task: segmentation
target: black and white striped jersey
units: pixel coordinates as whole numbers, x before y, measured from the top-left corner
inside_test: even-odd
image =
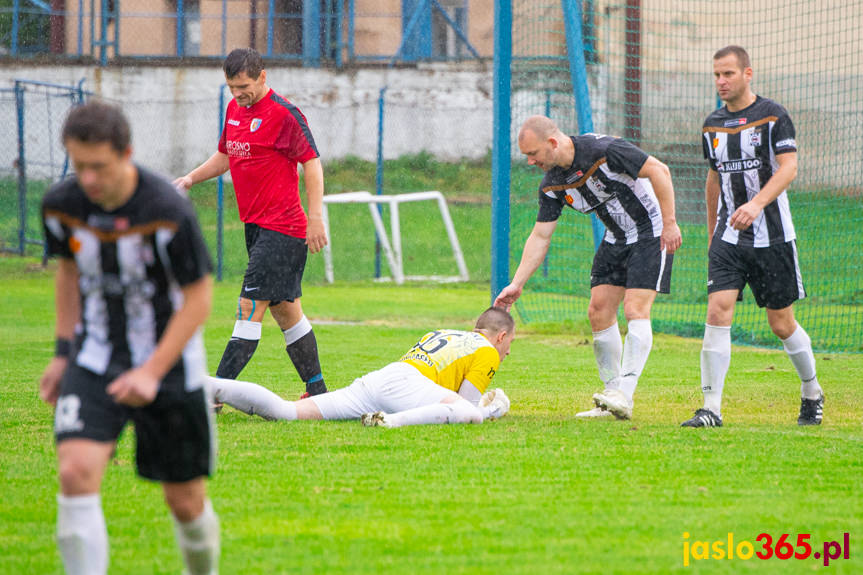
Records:
[[[638,173],[649,156],[639,148],[623,139],[597,134],[586,134],[571,138],[575,148],[574,159],[569,168],[554,167],[547,172],[540,185],[538,222],[557,221],[565,204],[582,213],[595,212],[606,228],[605,241],[612,244],[624,245],[648,238],[659,237],[662,231],[662,219],[660,207],[650,182],[645,178],[639,178]]]
[[[757,96],[754,103],[742,110],[731,112],[724,106],[710,114],[704,122],[702,140],[704,155],[710,164],[710,168],[718,173],[721,191],[717,209],[717,222],[714,235],[729,243],[749,247],[764,247],[795,240],[795,232],[786,191],[782,191],[775,201],[767,206],[749,228],[738,232],[727,223],[736,210],[757,195],[779,167],[776,155],[797,151],[794,126],[786,110],[774,101]]]
[[[181,197],[167,180],[146,169],[138,167],[138,185],[131,199],[123,206],[110,212],[89,201],[73,177],[56,184],[45,196],[42,208],[48,254],[74,259],[79,272],[82,332],[77,339],[75,360],[77,364],[97,374],[115,377],[124,371],[142,365],[153,352],[171,317],[184,301],[181,288],[210,274],[212,264],[192,206],[189,201]],[[186,345],[181,358],[162,381],[192,389],[201,386],[206,370],[203,342],[199,331]]]

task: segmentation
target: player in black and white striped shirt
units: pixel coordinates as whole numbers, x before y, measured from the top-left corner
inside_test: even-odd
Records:
[[[211,263],[192,205],[163,178],[132,163],[129,124],[118,108],[94,101],[71,110],[61,133],[76,175],[54,186],[43,199],[43,216],[48,254],[60,257],[56,277],[57,353],[40,380],[40,397],[56,406],[54,428],[57,445],[60,492],[58,496],[57,540],[67,573],[105,574],[108,567],[108,540],[99,494],[103,476],[125,425],[134,421],[137,446],[136,466],[140,476],[161,482],[188,574],[200,575],[218,572],[219,523],[206,494],[205,479],[214,469],[215,439],[206,387],[206,364],[200,330],[209,313],[212,290]],[[82,330],[73,344],[72,339],[79,321]]]
[[[709,242],[708,309],[701,359],[701,382],[705,406],[682,425],[690,427],[722,426],[721,407],[722,392],[730,361],[731,343],[730,333],[735,305],[744,287],[749,285],[759,306],[765,307],[770,328],[780,339],[800,378],[802,397],[798,425],[820,425],[823,408],[823,394],[817,379],[811,340],[794,318],[793,302],[806,296],[797,257],[796,238],[786,191],[797,174],[797,147],[793,123],[785,109],[773,101],[756,95],[749,87],[753,74],[748,53],[740,46],[727,46],[714,54],[713,64],[716,89],[726,105],[710,114],[704,123],[702,141],[705,157],[709,162],[706,189]]]
[[[604,390],[593,395],[596,408],[579,413],[577,417],[602,417],[612,415],[620,419],[631,419],[633,394],[652,345],[650,310],[657,293],[669,292],[673,252],[681,245],[681,234],[675,218],[674,193],[669,170],[663,163],[623,139],[594,134],[571,137],[563,134],[551,120],[541,115],[527,118],[520,131],[518,141],[521,152],[527,156],[529,164],[539,166],[546,174],[539,189],[539,211],[536,224],[525,244],[521,261],[512,281],[496,298],[495,305],[507,309],[520,297],[523,287],[545,258],[557,220],[565,205],[583,213],[595,212],[606,226],[606,234],[595,255],[591,272],[591,296],[588,312],[594,339],[594,350]],[[622,302],[627,322],[627,335],[623,345],[617,323],[618,308]]]

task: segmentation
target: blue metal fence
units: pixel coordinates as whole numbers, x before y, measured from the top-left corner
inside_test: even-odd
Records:
[[[14,57],[51,55],[59,58],[92,59],[104,65],[115,59],[180,58],[200,58],[221,59],[237,45],[253,46],[267,58],[299,61],[306,66],[334,65],[338,67],[355,62],[391,60],[393,52],[390,44],[364,42],[360,48],[357,41],[357,31],[389,37],[400,33],[400,61],[405,62],[473,58],[481,56],[468,39],[470,1],[492,4],[492,0],[402,0],[399,11],[379,11],[376,3],[353,0],[229,0],[209,4],[203,11],[200,0],[174,0],[171,12],[134,11],[123,9],[123,0],[7,0],[0,3],[0,50]]]

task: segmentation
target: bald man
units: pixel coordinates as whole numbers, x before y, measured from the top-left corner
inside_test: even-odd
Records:
[[[518,145],[530,165],[535,165],[545,172],[539,191],[539,209],[536,223],[524,247],[521,261],[511,283],[500,292],[493,305],[509,310],[522,293],[523,287],[545,258],[560,214],[565,205],[585,214],[596,213],[605,226],[606,233],[594,256],[590,279],[591,295],[588,312],[593,335],[593,348],[604,390],[593,395],[594,408],[575,414],[580,418],[631,418],[634,392],[652,346],[651,307],[657,293],[669,293],[673,254],[681,244],[681,233],[676,222],[674,194],[670,172],[666,165],[623,139],[597,134],[570,136],[563,133],[552,120],[543,116],[532,116],[520,127]],[[622,302],[627,325],[627,335],[622,343],[616,315]]]

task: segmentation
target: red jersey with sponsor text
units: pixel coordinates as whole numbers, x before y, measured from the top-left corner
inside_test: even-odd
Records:
[[[315,143],[305,118],[298,108],[270,89],[264,98],[249,107],[239,106],[234,99],[228,105],[225,122],[219,144],[219,151],[229,156],[229,162],[240,218],[243,222],[256,224],[263,228],[300,238],[306,238],[307,219],[299,197],[297,164],[306,162],[319,156]]]

